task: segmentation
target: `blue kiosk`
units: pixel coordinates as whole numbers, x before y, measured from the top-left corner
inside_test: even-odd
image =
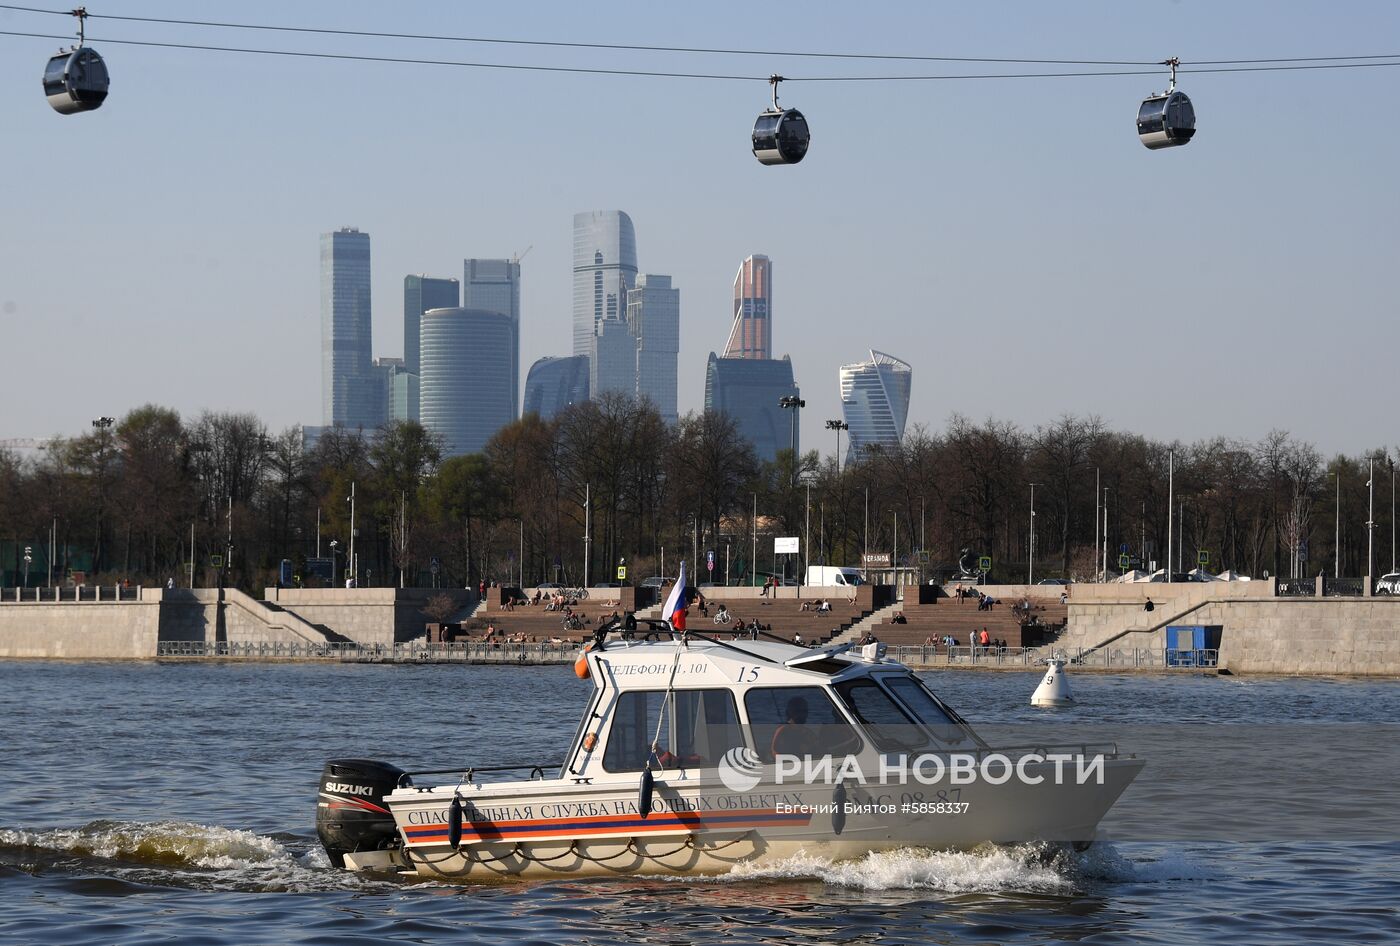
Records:
[[[1222,632],[1222,625],[1173,625],[1166,628],[1165,663],[1167,667],[1213,667],[1217,664]]]

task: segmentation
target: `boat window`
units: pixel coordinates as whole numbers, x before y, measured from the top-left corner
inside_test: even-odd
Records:
[[[753,688],[745,694],[745,706],[756,749],[763,761],[772,762],[778,754],[819,757],[857,753],[863,743],[823,687],[804,687]]]
[[[928,744],[928,738],[909,715],[896,704],[887,693],[867,677],[835,685],[836,689],[852,713],[867,729],[881,751],[905,751],[920,748]]]
[[[733,695],[728,689],[674,690],[671,704],[666,711],[653,768],[715,766],[730,749],[745,745]],[[613,714],[603,758],[603,768],[610,772],[640,771],[646,766],[666,695],[664,690],[650,691],[628,691],[619,696]]]
[[[882,674],[879,678],[881,684],[894,694],[897,700],[922,723],[928,726],[937,740],[945,744],[956,744],[966,738],[963,728],[956,723],[948,712],[917,679],[909,675]]]

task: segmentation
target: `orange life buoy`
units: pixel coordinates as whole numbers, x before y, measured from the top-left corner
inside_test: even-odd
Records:
[[[574,669],[577,676],[581,679],[588,679],[590,675],[587,656],[592,647],[591,643],[584,646],[574,664]]]

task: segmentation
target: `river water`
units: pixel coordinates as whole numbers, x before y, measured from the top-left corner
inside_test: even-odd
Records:
[[[1243,839],[1109,837],[1081,855],[1019,847],[952,853],[906,850],[839,864],[804,857],[714,878],[566,880],[461,887],[363,878],[331,869],[314,834],[314,794],[323,760],[335,757],[378,757],[410,769],[559,761],[585,701],[586,687],[565,667],[511,667],[0,662],[0,927],[0,942],[45,944],[506,943],[1400,943],[1400,837],[1389,825],[1336,837],[1261,820],[1248,792],[1213,801],[1267,826]],[[1060,723],[1235,723],[1298,728],[1400,723],[1400,685],[1396,681],[1087,675],[1072,678],[1080,705]],[[976,725],[1016,725],[1038,718],[1027,702],[1037,679],[1027,674],[945,671],[927,675],[934,688]],[[1190,793],[1163,796],[1144,775],[1123,800],[1141,822],[1190,805]],[[1327,764],[1341,801],[1367,777]]]

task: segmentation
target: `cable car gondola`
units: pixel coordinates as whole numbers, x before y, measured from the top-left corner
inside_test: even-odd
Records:
[[[1141,103],[1137,119],[1138,134],[1144,146],[1152,150],[1183,145],[1190,141],[1195,132],[1195,113],[1190,99],[1183,93],[1176,90],[1176,70],[1180,60],[1173,58],[1162,63],[1171,67],[1171,82],[1166,92],[1152,94]]]
[[[49,60],[43,76],[44,92],[50,105],[62,115],[97,109],[108,95],[110,79],[104,60],[95,50],[84,45],[84,21],[87,15],[86,9],[80,7],[72,13],[79,18],[79,44],[69,50],[63,50]]]
[[[777,88],[783,77],[774,74],[769,81],[773,88],[773,107],[758,116],[752,134],[752,150],[759,162],[765,165],[795,164],[801,161],[807,152],[810,140],[809,128],[805,117],[796,109],[782,109],[778,104]]]

